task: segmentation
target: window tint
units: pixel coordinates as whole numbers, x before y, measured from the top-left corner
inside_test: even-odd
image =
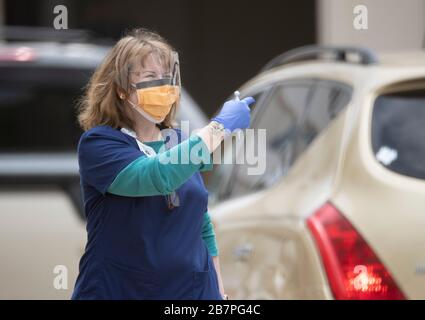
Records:
[[[224,144],[220,145],[221,151],[221,164],[215,166],[212,176],[209,178],[208,183],[209,197],[210,203],[214,203],[216,200],[220,200],[224,199],[228,197],[229,181],[235,166],[233,165],[236,151],[234,150],[231,152],[226,151],[224,154]],[[264,90],[252,95],[256,102],[250,106],[252,116],[257,112],[259,107],[270,89],[268,86]]]
[[[372,143],[373,151],[377,160],[384,166],[389,169],[400,174],[425,180],[425,90],[414,91],[384,95],[377,98],[374,105],[372,120]]]
[[[310,144],[329,124],[348,104],[351,99],[352,90],[349,86],[333,81],[315,80],[309,104],[303,120],[300,125],[298,132],[297,143],[297,155],[301,154]]]
[[[311,79],[288,81],[282,83],[274,88],[269,96],[260,107],[260,112],[253,122],[253,129],[266,129],[266,169],[263,175],[247,175],[247,165],[235,165],[229,184],[229,190],[224,194],[234,197],[271,186],[282,179],[288,172],[293,164],[312,142],[347,105],[351,98],[352,89],[348,86],[334,81]],[[258,132],[255,132],[255,137],[251,142],[248,138],[246,144],[257,144],[257,138]]]
[[[12,76],[7,79],[1,77],[0,82],[0,148],[3,152],[38,151],[65,151],[75,150],[81,133],[76,121],[76,103],[91,72],[83,70],[75,70],[68,72],[47,68],[34,70],[30,69],[16,68]],[[65,79],[73,76],[73,81]]]

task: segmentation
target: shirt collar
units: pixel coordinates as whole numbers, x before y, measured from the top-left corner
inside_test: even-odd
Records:
[[[140,151],[144,152],[147,156],[153,156],[157,154],[155,150],[150,146],[143,143],[137,139],[137,135],[136,134],[133,130],[126,128],[123,127],[119,130],[122,132],[134,138],[135,139],[140,150]]]

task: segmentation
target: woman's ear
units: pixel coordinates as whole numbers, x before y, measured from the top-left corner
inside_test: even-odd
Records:
[[[126,93],[121,89],[117,89],[117,93],[119,97],[121,100],[125,100],[126,98]]]

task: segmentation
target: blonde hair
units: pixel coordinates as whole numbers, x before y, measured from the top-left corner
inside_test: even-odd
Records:
[[[129,33],[118,41],[95,71],[85,89],[84,95],[78,104],[78,121],[83,130],[88,130],[99,125],[108,125],[115,128],[121,127],[125,127],[133,129],[133,123],[126,110],[125,99],[120,98],[120,95],[128,96],[132,90],[130,80],[130,73],[137,64],[144,61],[150,53],[154,52],[159,58],[165,62],[170,59],[172,51],[174,50],[168,42],[156,33],[145,29],[134,29]],[[170,112],[159,126],[169,128],[175,127],[174,121],[179,103],[178,100],[172,107]]]

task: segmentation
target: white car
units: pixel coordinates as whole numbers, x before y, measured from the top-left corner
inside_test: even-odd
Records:
[[[425,299],[425,52],[391,54],[377,56],[371,51],[359,48],[317,47],[313,46],[292,51],[273,60],[263,71],[240,88],[241,96],[254,96],[257,100],[251,124],[253,129],[266,129],[266,171],[260,175],[247,175],[247,168],[252,165],[219,165],[211,178],[209,185],[211,212],[217,235],[224,286],[231,299]],[[253,145],[258,139],[246,137],[246,146]],[[225,158],[233,151],[225,149]]]

